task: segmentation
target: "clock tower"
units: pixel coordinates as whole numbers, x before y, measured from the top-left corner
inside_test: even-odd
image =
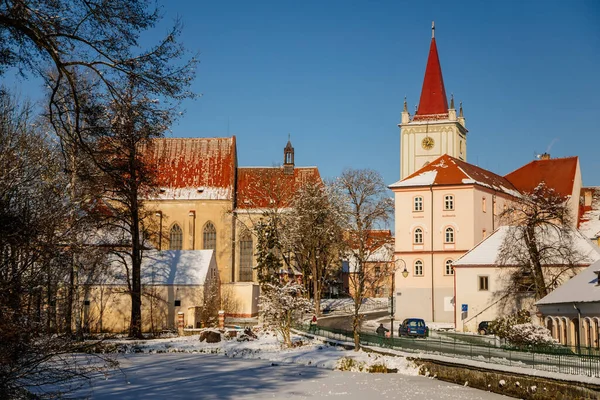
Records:
[[[420,100],[414,116],[410,115],[405,97],[400,126],[401,135],[400,142],[401,150],[400,167],[401,179],[405,178],[440,156],[444,154],[466,161],[467,154],[466,149],[467,131],[461,103],[458,114],[454,106],[454,99],[451,95],[450,106],[448,105],[435,38],[435,27],[432,21],[432,36]]]

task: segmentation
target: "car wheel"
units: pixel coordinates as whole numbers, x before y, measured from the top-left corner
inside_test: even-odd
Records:
[[[479,330],[479,334],[482,335],[486,335],[486,331],[484,329],[480,329],[482,330]]]

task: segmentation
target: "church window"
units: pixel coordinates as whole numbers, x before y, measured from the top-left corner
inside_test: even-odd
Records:
[[[245,232],[240,238],[239,244],[240,250],[240,265],[239,280],[242,282],[248,282],[253,280],[252,268],[252,264],[253,248],[252,238],[249,232]]]
[[[445,229],[445,243],[454,243],[454,229],[450,227],[449,227]]]
[[[424,197],[418,196],[414,198],[414,206],[413,211],[423,211],[423,198]]]
[[[445,265],[445,275],[454,275],[453,260],[449,259],[450,260],[446,260]]]
[[[423,261],[421,260],[416,260],[414,264],[414,275],[417,276],[423,276]]]
[[[214,225],[210,222],[208,222],[205,226],[203,232],[203,249],[210,249],[215,250],[216,248],[216,229]]]
[[[177,224],[174,224],[170,231],[169,240],[170,238],[169,245],[169,249],[172,250],[182,250],[183,234],[181,227]]]
[[[448,211],[449,210],[454,210],[454,196],[452,195],[445,195],[444,200],[444,210]]]
[[[423,242],[423,230],[420,228],[416,228],[414,232],[414,243],[417,244],[422,244]]]

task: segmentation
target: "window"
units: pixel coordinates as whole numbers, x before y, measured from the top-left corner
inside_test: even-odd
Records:
[[[454,275],[453,260],[449,259],[451,260],[446,260],[445,265],[445,275]]]
[[[479,290],[482,291],[488,291],[489,286],[488,285],[488,276],[480,276],[478,277],[479,283]]]
[[[239,280],[243,282],[249,282],[253,280],[252,271],[252,265],[253,247],[252,238],[249,232],[246,232],[241,235],[239,244],[240,250],[240,265]]]
[[[444,200],[444,210],[454,210],[454,196],[452,195],[445,195]]]
[[[170,243],[169,249],[172,250],[182,250],[182,244],[183,240],[182,239],[183,235],[181,227],[177,224],[174,224],[170,231],[170,237],[169,235],[170,240],[169,245]]]
[[[484,240],[487,236],[487,232],[486,229],[483,229],[482,232],[482,237]]]
[[[423,232],[421,228],[416,228],[414,232],[414,243],[417,244],[422,244],[423,242]]]
[[[416,260],[414,264],[414,275],[417,276],[423,276],[423,262],[420,260]]]
[[[487,212],[486,209],[486,197],[483,197],[482,200],[482,210],[484,213]]]
[[[208,222],[205,226],[203,232],[203,249],[211,249],[215,250],[216,248],[216,229],[212,223]]]
[[[413,211],[423,211],[423,198],[424,197],[418,196],[414,198],[414,206]]]
[[[454,243],[454,229],[451,227],[449,227],[445,229],[445,243]]]
[[[375,276],[378,277],[380,276],[381,272],[381,268],[378,266],[377,265],[374,269]]]
[[[174,302],[174,306],[176,307],[180,307],[181,305],[181,300],[175,300]]]

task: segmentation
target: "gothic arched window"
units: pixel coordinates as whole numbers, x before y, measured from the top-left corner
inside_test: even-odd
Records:
[[[249,282],[253,280],[252,267],[253,249],[253,245],[252,238],[249,232],[244,232],[240,237],[239,241],[240,255],[240,265],[239,280],[243,282]]]
[[[215,250],[216,248],[216,229],[214,225],[210,222],[207,222],[203,230],[203,249],[210,249]]]
[[[170,232],[169,239],[170,237],[169,245],[169,249],[172,250],[182,250],[183,234],[181,227],[177,224],[174,224],[171,229]]]

